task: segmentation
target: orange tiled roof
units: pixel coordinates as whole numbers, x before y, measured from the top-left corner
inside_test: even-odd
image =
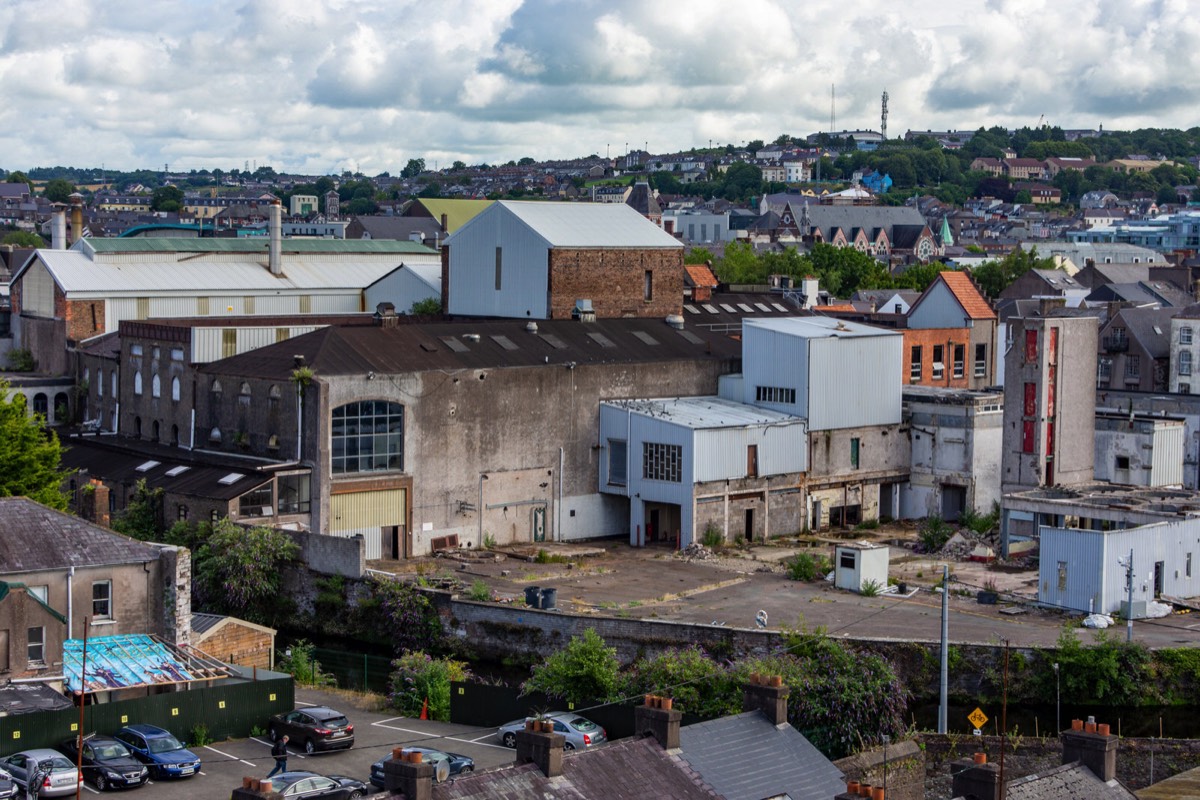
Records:
[[[853,304],[847,303],[841,303],[839,304],[821,305],[816,307],[816,310],[823,312],[845,312],[854,313],[859,311]]]
[[[996,315],[987,301],[966,273],[957,271],[945,271],[938,274],[946,284],[971,319],[995,319]]]
[[[695,286],[705,288],[718,288],[719,282],[712,270],[706,264],[685,264],[685,270]]]

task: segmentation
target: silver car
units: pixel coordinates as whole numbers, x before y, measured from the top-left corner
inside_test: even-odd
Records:
[[[41,797],[55,797],[75,795],[81,779],[80,774],[75,765],[60,753],[50,749],[36,749],[19,752],[0,760],[0,767],[11,774],[15,783],[25,789],[31,773],[35,771],[39,764],[50,770],[43,783],[40,794]]]
[[[584,749],[607,741],[606,731],[595,723],[572,712],[550,712],[541,717],[551,719],[554,724],[554,732],[565,736],[564,750]],[[497,734],[499,740],[505,747],[516,748],[516,733],[523,730],[527,721],[538,717],[528,717],[523,719],[513,721],[500,727]]]

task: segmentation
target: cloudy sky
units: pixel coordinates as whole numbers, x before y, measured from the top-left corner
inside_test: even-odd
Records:
[[[61,165],[184,170],[240,167],[247,161],[291,172],[396,171],[414,156],[444,166],[456,159],[471,163],[612,153],[646,143],[654,153],[829,129],[831,84],[836,86],[836,129],[879,128],[880,93],[890,92],[889,135],[912,129],[1035,125],[1039,119],[1068,128],[1192,127],[1199,124],[1200,22],[1195,0],[691,0],[672,2],[644,0],[273,0],[0,0],[0,169]]]

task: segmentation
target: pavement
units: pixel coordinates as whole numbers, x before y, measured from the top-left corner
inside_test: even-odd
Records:
[[[941,594],[932,590],[941,577],[944,558],[915,555],[905,542],[916,537],[910,527],[862,533],[862,537],[892,544],[890,576],[909,585],[908,595],[884,594],[873,598],[835,589],[823,580],[805,584],[788,579],[781,564],[802,549],[831,556],[836,538],[789,539],[746,548],[733,548],[708,559],[687,559],[666,545],[635,549],[622,542],[579,545],[547,543],[492,555],[477,552],[461,563],[443,557],[424,564],[427,575],[432,568],[444,583],[459,583],[460,591],[482,580],[501,601],[523,603],[525,586],[556,587],[558,605],[564,612],[679,621],[754,629],[760,611],[766,611],[769,628],[823,627],[833,636],[932,642],[940,640]],[[1007,639],[1013,646],[1054,646],[1066,621],[1082,617],[1036,607],[1037,570],[992,566],[966,561],[950,563],[949,634],[955,643],[995,644]],[[1134,622],[1134,638],[1153,648],[1200,645],[1200,613]],[[979,605],[974,595],[990,581],[1003,594],[1000,605]],[[552,563],[526,561],[538,549],[545,549]],[[1082,641],[1090,641],[1088,631],[1080,629]],[[1126,636],[1120,623],[1113,635]]]
[[[368,697],[342,692],[332,692],[296,687],[297,707],[327,705],[345,712],[355,727],[355,745],[349,750],[308,755],[292,751],[289,756],[288,770],[352,776],[366,782],[373,762],[390,754],[393,747],[419,745],[468,755],[475,760],[477,771],[513,763],[514,752],[495,741],[496,728],[482,729],[448,723],[407,718],[371,709]],[[140,800],[227,800],[234,788],[241,785],[243,776],[264,777],[275,765],[270,753],[271,743],[265,736],[217,742],[192,749],[203,760],[200,773],[190,778],[152,782],[135,791]],[[99,795],[89,784],[84,784],[84,796]],[[370,787],[370,793],[383,794]]]

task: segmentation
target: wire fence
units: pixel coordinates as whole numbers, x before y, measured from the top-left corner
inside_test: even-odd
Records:
[[[391,659],[383,656],[323,648],[313,648],[312,657],[321,671],[333,676],[339,688],[376,692],[386,694],[391,670]]]

